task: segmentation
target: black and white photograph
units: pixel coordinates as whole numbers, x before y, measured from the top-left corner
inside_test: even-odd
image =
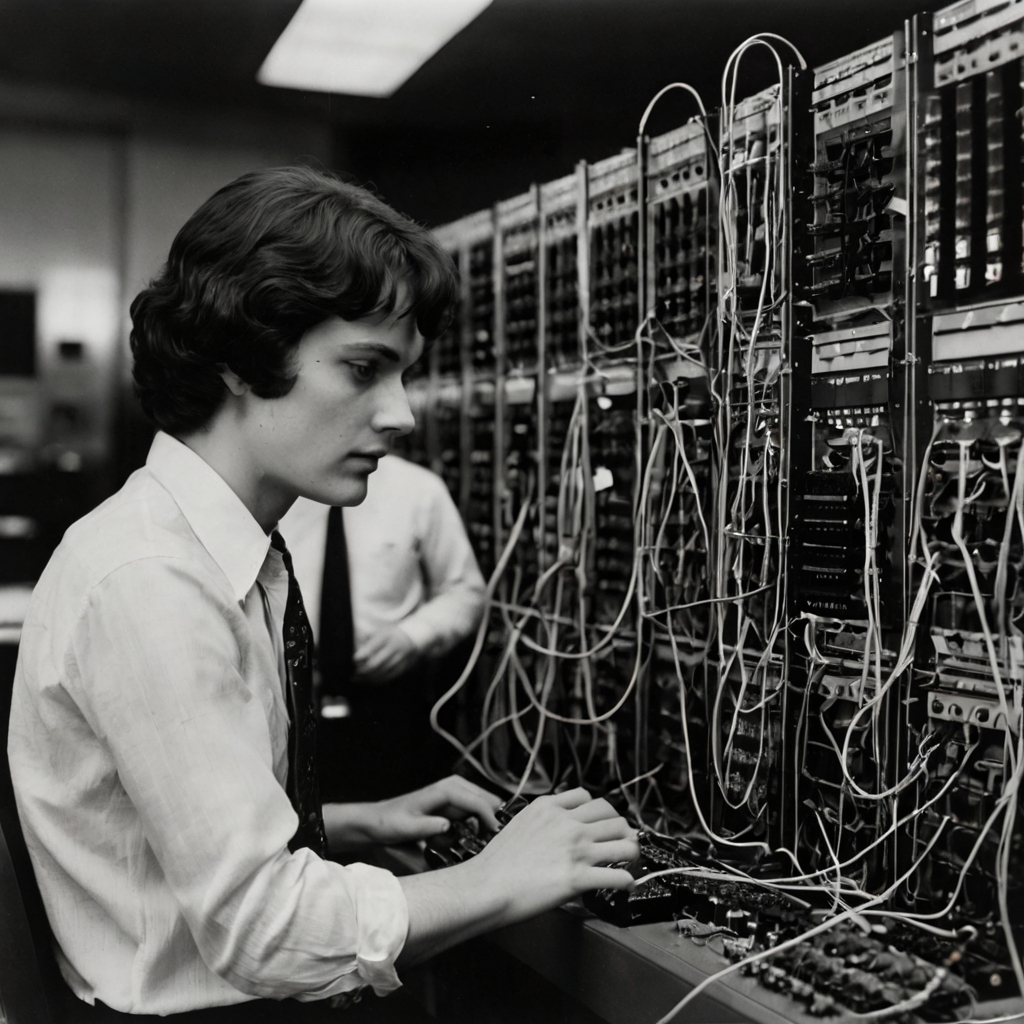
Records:
[[[0,1024],[1024,1024],[1024,0],[0,0],[0,726]]]

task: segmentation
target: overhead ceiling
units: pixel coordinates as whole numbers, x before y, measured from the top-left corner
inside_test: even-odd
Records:
[[[257,85],[255,72],[298,5],[298,0],[1,0],[0,5],[0,83],[55,87],[174,103],[235,108],[240,115],[264,113],[326,118],[335,128],[339,164],[375,184],[392,201],[424,220],[436,221],[468,212],[540,180],[568,173],[577,159],[598,159],[634,142],[637,122],[650,96],[670,80],[688,81],[699,89],[709,107],[719,105],[721,71],[732,48],[755,31],[775,31],[796,43],[812,67],[892,33],[913,13],[946,5],[915,0],[498,0],[412,77],[393,97],[381,100],[307,94]],[[662,132],[694,113],[693,103],[680,92],[664,100],[650,127]],[[753,51],[741,79],[741,95],[769,82],[771,70],[763,56]]]

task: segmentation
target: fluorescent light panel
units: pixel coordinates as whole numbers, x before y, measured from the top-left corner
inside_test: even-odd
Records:
[[[483,11],[492,0],[304,0],[269,53],[256,77],[264,85],[377,97],[390,96],[435,53]]]

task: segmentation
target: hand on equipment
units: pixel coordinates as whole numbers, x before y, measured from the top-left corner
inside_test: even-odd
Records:
[[[450,776],[410,793],[382,801],[353,804],[326,804],[324,812],[332,847],[346,848],[354,844],[401,844],[429,838],[447,830],[451,819],[463,819],[474,815],[487,831],[500,828],[494,812],[501,804],[500,798],[459,776]]]
[[[577,788],[563,793],[537,798],[515,816],[470,863],[503,885],[512,919],[520,919],[561,904],[587,890],[603,888],[628,889],[635,881],[628,870],[606,866],[639,858],[638,834],[605,799],[593,799],[585,789]]]

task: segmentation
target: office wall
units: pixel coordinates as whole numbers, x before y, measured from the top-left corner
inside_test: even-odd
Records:
[[[109,418],[109,395],[117,352],[118,320],[117,316],[120,219],[119,170],[122,142],[111,135],[26,128],[0,129],[0,288],[36,292],[37,380],[0,378],[0,440],[20,454],[53,444],[52,427],[60,428],[51,412],[66,396],[80,405],[78,459],[102,459]],[[56,352],[61,341],[81,342],[81,357],[64,373]]]
[[[212,144],[141,137],[128,142],[126,188],[125,245],[125,272],[126,300],[130,300],[160,268],[176,232],[201,203],[220,187],[246,171],[294,161],[299,155],[289,146],[242,144],[216,146]]]
[[[132,406],[128,341],[130,301],[161,266],[176,231],[207,196],[246,170],[304,159],[329,163],[330,133],[305,126],[297,132],[266,124],[179,118],[174,124],[114,123],[81,128],[59,123],[5,123],[0,109],[0,289],[32,290],[36,292],[37,377],[34,381],[0,376],[0,471],[6,451],[33,451],[46,464],[70,470],[109,465],[115,456],[125,465],[113,471],[113,483],[138,462],[148,443],[148,429]]]

